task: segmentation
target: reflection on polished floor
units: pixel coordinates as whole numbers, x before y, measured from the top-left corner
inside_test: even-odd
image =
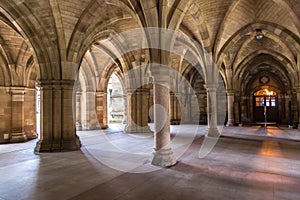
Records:
[[[151,151],[153,144],[153,139],[151,135],[127,135],[116,128],[112,128],[105,131],[86,131],[78,132],[83,145],[80,151],[57,153],[46,153],[38,155],[33,154],[33,150],[36,140],[25,143],[0,145],[0,169],[1,173],[0,186],[0,200],[31,199],[72,199],[76,200],[87,199],[149,199],[153,200],[196,199],[260,199],[264,200],[271,199],[300,199],[300,131],[281,127],[231,127],[223,127],[223,133],[213,150],[204,158],[199,158],[199,150],[204,140],[205,126],[198,126],[182,125],[180,126],[172,126],[172,145],[175,155],[178,159],[178,163],[170,168],[157,168],[150,165]]]

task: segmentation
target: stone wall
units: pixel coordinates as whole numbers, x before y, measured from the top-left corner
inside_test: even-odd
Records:
[[[1,87],[0,90],[0,143],[15,142],[22,142],[27,140],[32,139],[37,137],[36,132],[36,122],[35,93],[35,89],[26,88],[20,87]]]
[[[9,142],[9,135],[11,132],[11,116],[12,118],[11,111],[11,97],[7,91],[7,89],[3,87],[1,87],[0,90],[0,106],[1,104],[0,111],[0,143]]]

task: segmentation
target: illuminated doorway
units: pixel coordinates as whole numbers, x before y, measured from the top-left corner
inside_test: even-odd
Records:
[[[269,90],[265,88],[258,91],[254,93],[254,101],[255,106],[254,107],[254,119],[256,123],[275,124],[279,123],[278,122],[278,100],[277,93],[274,91]]]
[[[113,73],[110,78],[108,84],[107,90],[108,114],[108,124],[119,124],[123,123],[125,115],[125,105],[123,88],[121,83],[119,79],[115,73]]]

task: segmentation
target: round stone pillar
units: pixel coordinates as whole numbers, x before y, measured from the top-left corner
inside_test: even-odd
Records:
[[[96,92],[96,113],[99,124],[101,129],[107,129],[108,127],[108,121],[107,104],[107,93],[102,91],[100,92]]]
[[[82,93],[80,92],[76,92],[76,130],[82,130],[82,126],[81,111],[82,113],[81,106],[81,101]]]
[[[228,119],[227,126],[234,126],[234,120],[235,122],[234,117],[234,91],[230,90],[228,90],[227,93],[227,103]]]
[[[294,112],[293,112],[294,114],[293,119],[294,117],[293,124],[293,128],[298,128],[298,125],[300,121],[300,116],[299,112],[300,108],[300,87],[297,87],[296,90],[296,98],[294,108]]]
[[[170,92],[170,119],[171,117],[170,121],[171,125],[179,125],[181,123],[181,119],[180,106],[179,102],[177,98],[177,97],[178,96],[180,95],[178,93],[177,95],[173,93],[174,92]]]
[[[207,135],[205,136],[212,137],[216,137],[220,136],[220,133],[217,126],[217,99],[216,94],[217,88],[217,84],[208,84],[206,85],[207,95],[207,107],[208,113],[207,111],[208,117],[208,128]]]
[[[154,138],[155,142],[155,146],[154,150],[155,150],[152,162],[152,164],[157,166],[166,167],[174,165],[176,161],[171,148],[170,141],[171,143],[170,134],[170,128],[169,107],[170,95],[169,90],[167,87],[161,84],[154,84],[153,88],[154,94],[154,118],[155,136]]]

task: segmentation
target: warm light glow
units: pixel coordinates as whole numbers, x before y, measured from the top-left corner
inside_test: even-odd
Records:
[[[264,90],[265,94],[265,95],[272,96],[274,95],[274,92],[272,91],[270,91],[267,89]]]
[[[264,141],[262,144],[261,148],[259,152],[259,155],[267,156],[272,157],[282,157],[282,153],[281,151],[280,144],[278,142],[274,141]],[[275,135],[277,134],[271,133],[271,135]],[[270,131],[273,131],[268,129],[268,133]]]
[[[256,96],[276,96],[277,93],[274,91],[270,91],[267,89],[263,89],[258,91],[253,95]]]

